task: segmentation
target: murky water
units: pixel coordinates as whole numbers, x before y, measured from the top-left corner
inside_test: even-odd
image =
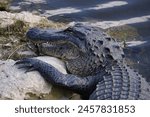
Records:
[[[25,11],[36,12],[40,13],[40,15],[48,17],[48,19],[52,20],[56,22],[73,22],[71,21],[80,22],[89,22],[94,25],[99,26],[106,29],[110,27],[124,25],[129,25],[136,28],[138,32],[142,38],[139,38],[136,40],[147,41],[146,43],[135,47],[130,47],[125,50],[126,53],[128,58],[129,58],[134,62],[133,66],[137,68],[142,75],[146,77],[149,82],[150,80],[150,50],[150,0],[21,0],[23,1],[18,0],[14,0],[14,1],[11,6],[11,9],[18,11]]]

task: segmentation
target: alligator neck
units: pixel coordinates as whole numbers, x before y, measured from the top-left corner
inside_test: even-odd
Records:
[[[98,74],[96,73],[101,71],[99,70],[102,68],[100,60],[92,60],[88,57],[83,57],[85,58],[79,58],[76,60],[71,60],[66,62],[66,65],[68,72],[72,73],[70,74],[78,75],[84,77],[86,76]]]

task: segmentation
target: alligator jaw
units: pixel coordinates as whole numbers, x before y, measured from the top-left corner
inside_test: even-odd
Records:
[[[36,55],[40,55],[40,51],[39,50],[38,44],[31,42],[29,43],[27,43],[28,48],[32,51],[35,52]]]
[[[68,42],[77,47],[84,52],[85,50],[85,44],[78,39],[72,35],[68,35],[68,34],[63,31],[65,30],[56,30],[58,31],[50,29],[48,30],[36,28],[33,28],[31,29],[27,32],[26,37],[32,42],[36,44],[41,43],[39,44],[44,43],[49,43],[51,45],[58,45],[56,44]]]

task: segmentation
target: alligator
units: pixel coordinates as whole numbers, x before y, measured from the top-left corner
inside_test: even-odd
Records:
[[[26,34],[27,38],[32,45],[32,47],[38,55],[46,55],[55,57],[60,59],[65,62],[66,68],[68,74],[64,74],[58,71],[55,67],[48,64],[40,60],[35,59],[31,58],[25,58],[17,61],[16,64],[21,68],[25,68],[28,72],[33,70],[37,70],[43,77],[46,80],[54,85],[70,90],[81,95],[82,99],[97,100],[139,100],[144,99],[142,100],[150,99],[150,87],[147,81],[137,72],[128,65],[125,58],[125,55],[121,46],[115,39],[110,36],[102,29],[98,27],[80,23],[76,23],[75,25],[67,27],[68,28],[57,30],[51,29],[31,28]]]

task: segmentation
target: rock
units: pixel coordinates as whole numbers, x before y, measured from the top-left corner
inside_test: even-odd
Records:
[[[0,11],[0,21],[1,27],[5,27],[12,24],[17,20],[20,20],[26,22],[31,24],[29,25],[32,25],[36,23],[40,23],[41,19],[42,20],[46,18],[36,15],[31,14],[33,13],[27,12],[13,13],[8,12],[4,11]]]
[[[45,81],[43,77],[36,71],[29,72],[25,73],[26,72],[22,69],[18,69],[17,66],[14,65],[15,61],[13,60],[1,61],[0,59],[0,99],[31,99],[32,97],[36,97],[36,99],[40,99],[41,98],[45,95],[50,94],[52,90],[52,85],[51,85]],[[66,69],[65,71],[64,63],[57,59],[52,57],[37,57],[37,59],[39,59],[49,63],[56,67],[58,70],[65,74],[66,74]]]
[[[55,23],[51,21],[50,21],[45,17],[44,17],[30,13],[30,12],[23,11],[18,13],[12,13],[4,11],[0,11],[0,28],[9,27],[7,26],[11,25],[17,21],[21,21],[25,23],[28,23],[29,25],[29,27],[39,26],[40,28],[40,26],[43,27],[50,27],[57,28],[64,27],[64,24],[62,23]]]

